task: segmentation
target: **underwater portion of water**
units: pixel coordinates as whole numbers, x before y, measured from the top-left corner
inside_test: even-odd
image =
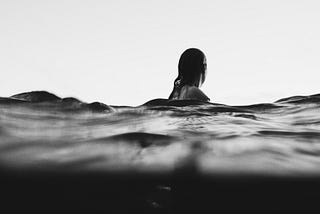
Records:
[[[231,106],[190,100],[170,101],[163,99],[156,99],[137,107],[121,106],[110,106],[100,103],[85,103],[73,98],[66,98],[62,99],[46,92],[35,92],[22,94],[7,98],[0,98],[0,162],[2,167],[18,169],[22,168],[82,171],[104,171],[111,172],[124,171],[160,173],[170,173],[182,168],[189,168],[205,175],[224,174],[269,174],[282,176],[320,174],[320,95],[304,96],[297,96],[279,100],[274,103],[267,103],[244,106]]]

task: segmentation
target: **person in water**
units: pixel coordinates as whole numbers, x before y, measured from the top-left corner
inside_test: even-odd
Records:
[[[179,61],[178,68],[178,76],[174,82],[174,87],[169,97],[170,100],[175,100],[192,99],[204,101],[208,101],[210,100],[199,88],[203,83],[205,81],[207,65],[206,62],[206,58],[203,52],[195,48],[191,48],[184,51],[181,56]]]

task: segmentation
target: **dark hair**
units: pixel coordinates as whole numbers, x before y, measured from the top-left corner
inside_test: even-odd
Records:
[[[206,58],[204,54],[201,50],[194,48],[190,48],[186,50],[182,53],[182,54],[179,61],[178,68],[179,73],[177,79],[180,79],[182,85],[187,85],[200,87],[198,86],[203,83],[205,78],[206,66]]]
[[[189,48],[183,52],[179,60],[178,69],[178,77],[175,79],[174,84],[174,88],[169,98],[169,99],[173,99],[179,92],[182,86],[187,85],[194,86],[198,87],[204,82],[206,74],[206,58],[203,52],[200,50],[196,48]]]

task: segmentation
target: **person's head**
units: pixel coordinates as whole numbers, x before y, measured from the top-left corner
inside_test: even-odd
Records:
[[[188,85],[193,86],[200,87],[205,80],[207,67],[206,58],[203,52],[198,49],[194,48],[189,48],[183,52],[180,58],[178,66],[178,77],[176,80],[177,82],[178,80],[180,85]]]

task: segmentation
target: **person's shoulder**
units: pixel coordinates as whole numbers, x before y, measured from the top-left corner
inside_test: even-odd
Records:
[[[210,97],[209,99],[198,87],[192,86],[184,86],[184,90],[183,91],[184,93],[183,98],[186,99],[195,99],[203,101],[210,101]]]

